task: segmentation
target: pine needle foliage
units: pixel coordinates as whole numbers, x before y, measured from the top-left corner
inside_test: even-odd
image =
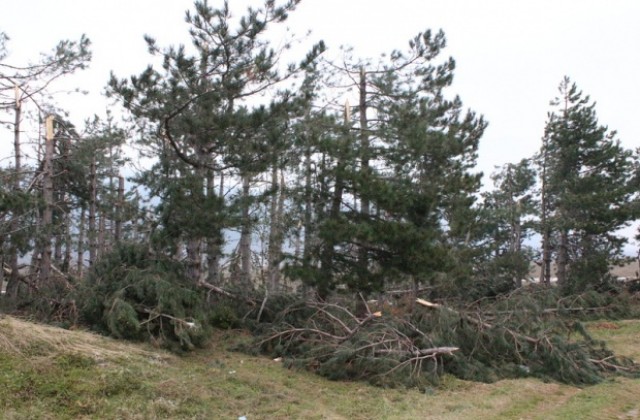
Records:
[[[152,342],[157,345],[175,350],[189,350],[202,344],[207,337],[208,329],[205,321],[205,309],[202,294],[187,278],[183,265],[163,255],[154,253],[144,246],[138,245],[122,245],[103,257],[92,270],[83,286],[79,290],[80,313],[82,321],[97,330],[117,338]]]

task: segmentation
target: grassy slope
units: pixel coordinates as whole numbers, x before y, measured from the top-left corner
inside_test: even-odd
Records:
[[[5,419],[40,418],[112,418],[135,419],[166,418],[236,418],[244,414],[249,419],[303,418],[354,419],[386,418],[399,419],[432,418],[436,419],[589,418],[633,418],[640,415],[640,380],[617,379],[584,389],[530,379],[502,381],[494,384],[479,384],[445,377],[444,388],[425,394],[414,390],[392,390],[375,388],[361,383],[331,382],[309,373],[286,370],[272,360],[225,351],[223,346],[240,335],[220,333],[212,347],[181,358],[147,347],[117,341],[78,331],[68,331],[5,317],[0,319],[0,416]],[[613,349],[640,360],[640,320],[612,323],[593,323],[590,329],[597,337],[609,339]]]

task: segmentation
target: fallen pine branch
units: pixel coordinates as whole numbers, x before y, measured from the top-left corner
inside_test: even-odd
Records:
[[[458,347],[437,347],[433,348],[415,350],[413,353],[414,356],[419,357],[429,357],[441,355],[451,355],[455,352],[461,349]],[[379,354],[403,354],[408,353],[405,351],[394,349],[380,349],[375,352]]]
[[[495,327],[493,325],[475,318],[471,316],[440,304],[430,302],[420,298],[416,299],[416,303],[428,308],[433,309],[441,309],[453,313],[457,315],[461,318],[467,321],[487,329],[491,329]],[[540,340],[517,332],[503,326],[504,330],[515,338],[519,338],[532,344],[536,345],[540,343]]]
[[[215,293],[232,299],[238,301],[242,301],[252,306],[256,306],[257,305],[256,301],[247,297],[241,297],[233,294],[217,286],[211,284],[203,280],[197,282],[197,286],[205,288]]]

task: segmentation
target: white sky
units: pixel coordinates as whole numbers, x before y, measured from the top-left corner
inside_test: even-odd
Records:
[[[453,57],[457,63],[454,82],[448,94],[459,94],[465,106],[485,116],[490,125],[481,141],[479,168],[489,175],[495,166],[530,156],[538,149],[550,101],[556,95],[558,83],[565,74],[571,77],[584,92],[596,100],[600,122],[617,131],[624,145],[630,148],[640,147],[640,124],[637,101],[640,96],[640,1],[632,0],[482,0],[394,0],[303,0],[286,25],[301,35],[312,29],[311,40],[324,39],[331,51],[341,44],[352,45],[356,56],[375,57],[394,48],[404,48],[409,38],[428,28],[445,30],[449,44],[442,55]],[[78,39],[83,32],[92,40],[93,60],[90,69],[69,78],[66,83],[91,92],[87,97],[62,95],[58,97],[59,104],[70,110],[72,119],[78,123],[96,113],[103,115],[108,103],[101,95],[111,70],[121,77],[137,74],[150,62],[142,36],[146,33],[156,37],[161,45],[188,43],[187,26],[184,22],[184,12],[192,7],[192,0],[12,0],[5,0],[0,17],[0,30],[10,35],[8,64],[22,64],[49,50],[61,39]],[[262,0],[229,0],[233,11],[242,15],[247,4],[259,6]],[[0,134],[0,154],[11,148],[10,133],[3,130]],[[222,4],[222,0],[209,0],[212,5]]]
[[[442,58],[451,56],[458,62],[454,82],[448,93],[460,95],[465,106],[485,116],[490,125],[481,141],[478,167],[489,176],[495,166],[529,157],[538,149],[551,99],[556,95],[558,85],[564,75],[571,77],[584,92],[596,100],[600,123],[617,130],[623,145],[629,148],[640,148],[640,119],[638,103],[640,96],[640,1],[634,0],[351,0],[303,0],[287,23],[299,36],[312,29],[311,42],[323,39],[335,54],[341,44],[353,46],[355,57],[376,57],[381,53],[406,46],[409,39],[425,29],[444,30],[449,41]],[[78,124],[95,114],[103,115],[108,105],[102,94],[111,70],[120,78],[140,73],[150,61],[142,34],[154,35],[162,46],[189,42],[183,13],[192,7],[192,0],[1,0],[0,29],[11,37],[6,63],[20,65],[49,50],[61,39],[78,39],[84,32],[92,41],[93,60],[90,69],[66,79],[66,85],[90,91],[88,96],[64,95],[57,97],[58,104],[70,111],[72,120]],[[0,128],[0,157],[11,155],[12,133]],[[229,0],[232,10],[241,15],[248,4],[259,7],[263,0]],[[221,5],[223,0],[208,0],[213,5]],[[630,227],[627,234],[636,233]]]

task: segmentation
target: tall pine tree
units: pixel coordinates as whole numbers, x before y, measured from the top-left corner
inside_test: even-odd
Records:
[[[159,208],[162,238],[178,255],[184,252],[192,268],[190,272],[195,281],[199,278],[200,250],[206,248],[209,275],[215,275],[222,251],[222,240],[225,229],[237,230],[239,234],[233,273],[238,287],[245,289],[252,288],[252,236],[254,232],[253,210],[256,204],[254,182],[259,175],[281,165],[274,157],[277,150],[283,150],[283,144],[274,144],[287,137],[272,135],[281,127],[286,127],[291,108],[295,108],[295,93],[283,84],[317,58],[324,48],[322,44],[315,45],[304,59],[295,64],[282,63],[281,58],[289,43],[278,50],[272,48],[267,38],[269,27],[286,20],[288,13],[295,9],[297,1],[289,1],[281,5],[269,0],[259,9],[249,8],[243,17],[233,18],[228,1],[219,8],[211,7],[207,1],[195,1],[195,13],[188,12],[186,19],[190,26],[192,49],[182,46],[162,49],[148,36],[147,41],[152,54],[162,59],[163,67],[160,71],[151,66],[140,75],[126,80],[111,79],[110,89],[140,122],[150,122],[153,129],[144,136],[145,147],[159,159],[157,165],[140,179],[163,201]],[[267,104],[262,97],[269,92],[273,100]],[[273,249],[273,261],[279,258]],[[283,90],[276,92],[277,86],[283,86]],[[279,240],[279,235],[274,235],[274,242]]]
[[[552,103],[554,110],[549,114],[540,155],[543,190],[542,226],[544,259],[543,266],[550,266],[549,261],[555,255],[558,283],[567,291],[577,291],[605,285],[609,277],[609,269],[622,255],[622,248],[626,240],[615,232],[637,217],[633,199],[637,189],[633,181],[634,162],[632,152],[623,148],[616,138],[616,133],[599,124],[595,110],[595,103],[585,96],[569,78],[565,77],[559,87],[559,95]]]

